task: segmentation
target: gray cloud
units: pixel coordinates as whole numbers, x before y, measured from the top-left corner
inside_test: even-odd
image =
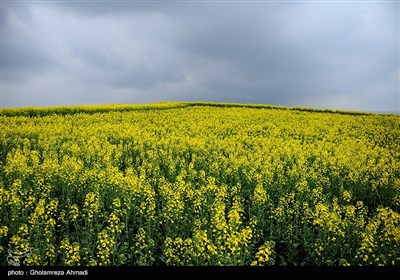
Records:
[[[341,109],[399,111],[399,3],[393,2],[315,2],[252,2],[116,2],[48,2],[6,2],[2,4],[2,34],[3,106],[8,106],[150,102],[162,100],[197,100],[278,104],[292,106],[311,106]]]

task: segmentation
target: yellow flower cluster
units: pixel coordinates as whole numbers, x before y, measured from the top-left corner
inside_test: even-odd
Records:
[[[258,183],[254,190],[253,201],[255,205],[260,205],[260,206],[264,205],[267,201],[268,199],[268,195],[262,184]]]
[[[121,234],[124,227],[124,224],[120,223],[120,219],[116,214],[112,213],[111,213],[108,219],[109,229],[112,234]]]
[[[78,243],[76,242],[70,244],[70,241],[67,239],[61,241],[60,248],[61,250],[64,254],[65,255],[63,259],[64,261],[64,265],[80,265],[80,247]]]
[[[69,217],[71,222],[73,222],[77,221],[77,220],[79,216],[79,209],[77,205],[75,204],[71,205],[71,206],[69,210]]]
[[[273,265],[275,260],[274,259],[275,251],[274,253],[275,242],[271,241],[266,241],[257,251],[255,255],[255,260],[250,265],[257,266]]]
[[[133,253],[135,256],[137,260],[135,264],[140,265],[152,265],[155,260],[153,256],[153,252],[155,244],[153,240],[147,237],[145,230],[143,228],[139,228],[138,231],[135,236],[134,240],[135,242],[132,248]]]
[[[343,222],[341,218],[340,212],[333,209],[331,212],[326,205],[322,204],[317,204],[315,211],[315,216],[313,224],[319,227],[327,230],[328,234],[330,234],[329,238],[334,242],[337,236],[344,237],[345,234]]]
[[[217,246],[213,244],[209,238],[206,230],[197,230],[194,235],[193,239],[195,248],[195,257],[201,261],[205,262],[203,263],[201,262],[196,264],[211,264],[212,259],[216,257],[218,255]]]
[[[165,257],[165,261],[167,265],[187,265],[191,264],[193,253],[193,243],[192,239],[188,238],[184,240],[179,237],[174,239],[167,237],[164,244],[165,247],[164,252]]]
[[[400,265],[400,117],[396,115],[383,115],[349,112],[318,111],[256,105],[201,103],[176,103],[145,105],[118,105],[85,107],[33,108],[0,110],[0,265],[8,265],[9,251],[20,253],[30,249],[30,255],[19,260],[25,265],[252,265]]]
[[[7,226],[3,226],[1,227],[0,228],[0,238],[6,237],[8,233],[8,228]]]
[[[114,238],[108,234],[106,230],[102,230],[98,235],[97,246],[97,252],[98,264],[101,265],[110,265],[111,263],[111,259],[113,251],[113,248],[115,244],[116,243]]]
[[[361,245],[357,252],[356,258],[360,259],[364,264],[371,265],[400,265],[400,214],[388,208],[379,207],[377,213],[377,215],[372,218],[366,226],[366,231],[361,234],[362,238]]]
[[[87,194],[86,195],[84,203],[84,210],[85,218],[90,222],[99,211],[100,205],[99,199],[97,194],[92,192]]]

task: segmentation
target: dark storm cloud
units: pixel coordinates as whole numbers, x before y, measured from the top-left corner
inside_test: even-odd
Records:
[[[305,105],[312,99],[323,99],[325,95],[348,94],[361,100],[365,88],[378,82],[394,72],[398,71],[398,58],[398,36],[395,28],[385,25],[385,31],[381,30],[383,18],[373,18],[372,11],[358,4],[347,4],[346,9],[336,3],[320,5],[302,3],[297,5],[292,4],[278,13],[274,10],[268,10],[270,6],[262,5],[258,9],[250,10],[251,18],[244,17],[239,8],[229,12],[227,17],[206,23],[202,21],[194,22],[183,36],[183,48],[193,54],[225,62],[232,68],[238,69],[245,83],[238,87],[243,89],[243,100],[248,98],[245,94],[246,90],[254,93],[254,98],[263,102],[273,102]],[[207,32],[214,28],[219,32]],[[393,91],[394,100],[398,95]],[[217,14],[223,14],[222,8]]]
[[[292,106],[313,106],[345,109],[399,111],[399,4],[395,2],[315,2],[200,2],[113,2],[46,1],[42,2],[4,2],[2,11],[3,53],[2,61],[3,79],[3,106],[99,103],[149,102],[163,100],[197,100],[280,104]]]

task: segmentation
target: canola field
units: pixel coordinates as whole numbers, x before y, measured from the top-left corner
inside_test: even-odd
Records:
[[[7,109],[0,110],[0,265],[82,265],[86,266],[109,265],[334,265],[400,265],[400,116],[382,115],[249,105],[200,103],[160,103],[144,105]]]

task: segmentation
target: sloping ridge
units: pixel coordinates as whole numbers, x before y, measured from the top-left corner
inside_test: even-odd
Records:
[[[155,102],[157,103],[139,104],[121,104],[99,105],[62,106],[40,107],[30,107],[12,108],[0,109],[0,116],[15,116],[40,117],[54,114],[61,115],[69,115],[82,113],[85,114],[89,114],[115,112],[141,111],[156,110],[161,110],[203,106],[208,107],[231,108],[242,108],[263,109],[286,110],[290,110],[310,112],[328,113],[354,115],[376,115],[370,112],[352,111],[325,109],[302,107],[289,107],[266,104],[231,103],[213,102]],[[396,115],[394,114],[379,114],[382,115]]]

